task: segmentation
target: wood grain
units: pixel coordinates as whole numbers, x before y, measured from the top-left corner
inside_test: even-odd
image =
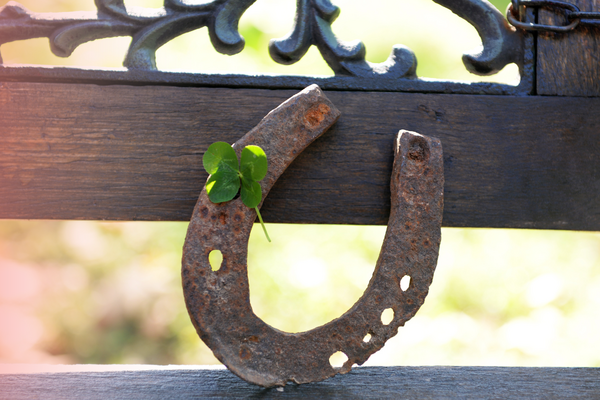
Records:
[[[0,375],[0,400],[20,400],[41,398],[49,400],[88,399],[108,400],[113,399],[227,399],[231,398],[298,399],[493,399],[503,400],[524,399],[597,399],[600,395],[600,369],[594,368],[439,367],[362,367],[322,382],[302,385],[288,385],[281,389],[266,389],[246,383],[227,370],[165,370],[147,371],[56,373],[25,375]]]
[[[600,96],[600,27],[594,27],[579,25],[575,30],[565,33],[542,33],[538,34],[537,51],[537,93],[543,95],[582,96]],[[565,18],[552,12],[541,9],[539,13],[539,22],[543,24],[557,25],[564,25]],[[600,11],[600,0],[573,0],[569,2],[576,5],[583,11]]]
[[[393,138],[398,129],[407,129],[442,139],[446,173],[444,226],[600,230],[600,135],[600,99],[585,98],[490,96],[435,94],[331,91],[326,93],[343,113],[338,123],[294,162],[267,197],[262,211],[266,221],[277,222],[353,224],[383,224],[387,223]],[[188,220],[206,176],[201,166],[201,156],[210,143],[219,140],[234,142],[261,120],[264,115],[297,91],[282,90],[32,83],[0,82],[0,218],[39,219],[139,220]]]

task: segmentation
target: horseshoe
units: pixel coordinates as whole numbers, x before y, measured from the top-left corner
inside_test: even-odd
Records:
[[[440,244],[443,201],[443,166],[440,140],[401,130],[395,141],[395,154],[391,182],[391,212],[385,239],[371,280],[363,296],[342,316],[320,327],[302,333],[286,333],[269,326],[254,314],[250,304],[247,268],[248,239],[256,217],[256,211],[243,205],[240,198],[221,204],[211,204],[203,188],[193,213],[183,248],[182,280],[187,308],[198,334],[220,361],[241,378],[264,387],[283,386],[288,382],[305,383],[323,380],[336,374],[349,372],[354,364],[362,364],[405,324],[417,311],[423,303],[434,274]],[[316,85],[312,85],[273,110],[253,129],[232,146],[239,155],[245,146],[251,144],[261,146],[269,159],[268,174],[261,184],[265,196],[279,177],[296,156],[339,118],[340,113]],[[216,248],[222,252],[223,260],[220,269],[213,271],[208,260],[209,253]],[[349,358],[340,368],[331,367],[329,357],[340,350]],[[383,311],[393,309],[393,320],[386,325],[381,318]],[[400,284],[407,275],[411,279],[408,288]]]

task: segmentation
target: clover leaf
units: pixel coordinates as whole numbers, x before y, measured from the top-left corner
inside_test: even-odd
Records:
[[[239,165],[236,151],[226,142],[215,142],[209,146],[203,157],[203,166],[210,176],[206,184],[206,188],[209,199],[215,203],[219,203],[231,200],[236,196],[241,187],[240,197],[245,206],[255,209],[264,232],[269,242],[271,242],[258,207],[262,198],[262,189],[258,182],[266,176],[268,165],[266,154],[259,146],[249,145],[242,150],[241,161]]]
[[[260,147],[251,145],[246,147],[242,150],[240,166],[240,175],[242,186],[241,195],[243,203],[247,206],[252,208],[257,206],[260,202],[262,198],[262,193],[260,185],[258,181],[262,180],[266,175],[268,166],[266,154]]]

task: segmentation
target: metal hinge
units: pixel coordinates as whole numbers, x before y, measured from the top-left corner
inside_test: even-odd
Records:
[[[600,25],[600,12],[583,12],[574,4],[556,0],[512,0],[507,10],[507,17],[509,22],[514,26],[522,30],[531,31],[566,32],[572,30],[579,25]],[[550,25],[540,24],[533,22],[527,22],[525,17],[527,8],[542,8],[551,10],[558,14],[562,14],[565,19],[565,25]]]

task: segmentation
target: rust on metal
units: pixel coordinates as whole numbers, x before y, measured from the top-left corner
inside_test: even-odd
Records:
[[[440,245],[443,202],[443,173],[442,150],[440,140],[401,130],[395,142],[395,156],[391,181],[391,213],[385,238],[373,276],[363,296],[342,316],[320,327],[301,333],[286,333],[269,326],[253,313],[250,303],[247,264],[248,238],[256,217],[255,211],[245,206],[239,198],[225,203],[215,204],[210,202],[204,188],[199,197],[188,230],[183,253],[182,279],[186,304],[193,323],[200,337],[212,350],[217,358],[236,374],[249,382],[267,387],[284,385],[289,382],[305,383],[323,380],[339,373],[348,373],[354,364],[362,364],[390,338],[396,334],[399,327],[412,317],[423,303],[432,280]],[[340,113],[314,84],[288,100],[267,115],[260,124],[233,145],[238,154],[247,145],[257,145],[263,148],[269,160],[269,170],[261,185],[265,196],[278,178],[300,152],[338,120]],[[221,267],[213,272],[208,257],[212,250],[221,250],[223,257]],[[334,368],[329,361],[330,355],[342,351],[349,359],[339,368]],[[389,309],[394,310],[391,322],[382,320],[383,311],[389,314]]]

